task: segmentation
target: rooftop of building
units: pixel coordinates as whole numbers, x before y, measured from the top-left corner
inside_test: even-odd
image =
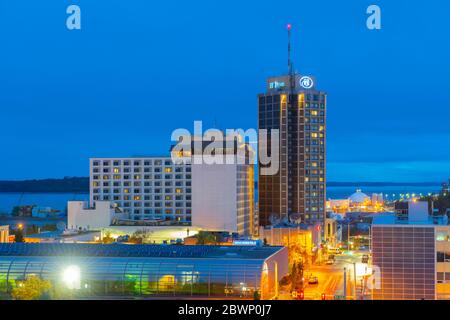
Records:
[[[97,160],[128,160],[151,159],[155,159],[160,160],[158,159],[167,160],[171,160],[171,155],[169,154],[161,155],[163,154],[147,155],[149,154],[145,155],[135,155],[120,157],[91,157],[90,159],[94,161]]]
[[[422,226],[444,226],[449,225],[447,216],[430,216],[424,220],[416,220],[400,219],[394,214],[390,214],[388,215],[378,215],[373,218],[373,225],[408,225],[415,226],[413,225]]]
[[[99,244],[70,244],[60,243],[54,244],[12,243],[0,244],[0,256],[42,256],[97,257],[129,257],[152,258],[200,258],[223,259],[247,259],[264,260],[283,249],[283,247],[229,246],[207,246],[201,245],[195,246],[173,245],[153,245]]]
[[[361,189],[359,189],[347,199],[353,203],[364,203],[365,201],[370,199],[368,195],[362,192]]]
[[[91,231],[87,230],[85,231],[77,231],[76,233],[68,234],[64,234],[63,232],[59,231],[49,231],[28,235],[26,235],[25,238],[38,239],[48,239],[65,238],[76,237],[82,235],[99,233],[99,231]]]

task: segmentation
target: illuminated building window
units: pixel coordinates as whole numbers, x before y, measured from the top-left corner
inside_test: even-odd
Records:
[[[172,172],[172,168],[168,167],[166,168],[165,169],[166,174],[167,173],[171,173]]]
[[[123,192],[127,194],[130,192],[129,189],[124,189]]]
[[[176,188],[175,191],[177,194],[181,194],[183,191],[184,190],[180,188]]]
[[[137,201],[141,200],[141,196],[134,196],[134,200]]]
[[[113,171],[115,173],[120,173],[120,169],[118,168],[114,168]]]
[[[175,276],[171,275],[166,275],[162,277],[159,280],[158,286],[159,290],[164,291],[171,291],[175,285]]]

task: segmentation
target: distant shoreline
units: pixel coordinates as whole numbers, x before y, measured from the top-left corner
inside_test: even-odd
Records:
[[[89,193],[89,177],[66,177],[62,179],[50,179],[34,180],[12,181],[0,181],[0,193],[84,193],[82,194]]]
[[[24,181],[0,181],[0,193],[51,193],[53,194],[62,193],[89,194],[89,177],[66,177],[62,179],[22,180]],[[374,187],[407,186],[441,186],[442,182],[363,182],[341,182],[331,181],[327,183],[327,187]],[[255,182],[255,186],[257,189],[257,182]]]

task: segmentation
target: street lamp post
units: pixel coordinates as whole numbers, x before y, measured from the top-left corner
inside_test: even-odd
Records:
[[[353,265],[354,277],[354,292],[355,300],[357,300],[357,285],[356,270],[356,264],[354,261]]]
[[[349,252],[351,249],[350,238],[351,240],[351,233],[350,228],[352,223],[349,221],[347,224],[347,248]]]
[[[347,271],[345,267],[344,268],[344,287],[343,292],[344,290],[343,294],[344,292],[344,299],[347,300]]]

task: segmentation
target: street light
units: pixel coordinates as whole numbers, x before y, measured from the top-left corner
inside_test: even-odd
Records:
[[[69,289],[73,290],[74,289],[80,289],[81,272],[79,267],[75,265],[71,265],[71,266],[66,267],[63,272],[62,279],[68,288]]]

